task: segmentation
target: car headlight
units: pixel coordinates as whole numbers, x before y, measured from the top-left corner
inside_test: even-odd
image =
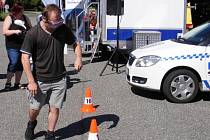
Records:
[[[148,67],[156,64],[161,58],[162,57],[151,55],[147,56],[144,56],[140,58],[137,59],[135,66],[138,67]]]

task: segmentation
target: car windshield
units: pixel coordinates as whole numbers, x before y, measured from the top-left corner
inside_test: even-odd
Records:
[[[203,44],[201,43],[208,41],[206,40],[210,41],[210,22],[206,22],[208,23],[205,23],[199,26],[184,34],[183,37],[179,38],[178,37],[178,41],[188,44],[198,45]]]

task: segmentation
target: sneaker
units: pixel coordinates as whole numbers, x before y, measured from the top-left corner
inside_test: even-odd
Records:
[[[4,90],[8,91],[11,90],[11,83],[6,83],[5,86]]]
[[[32,122],[30,121],[28,122],[26,131],[25,132],[25,140],[33,140],[34,138],[34,130],[37,124],[37,120],[36,120]]]
[[[50,132],[49,134],[49,130],[46,135],[44,140],[56,140],[55,135],[55,133],[54,132]]]

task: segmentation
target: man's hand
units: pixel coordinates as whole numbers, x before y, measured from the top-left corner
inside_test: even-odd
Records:
[[[82,67],[82,52],[81,47],[79,42],[78,41],[75,45],[75,49],[76,59],[74,65],[75,70],[80,71]]]
[[[37,83],[33,82],[28,84],[28,89],[30,93],[31,95],[32,93],[32,96],[36,95],[37,93],[38,88]]]
[[[74,65],[75,70],[80,71],[82,67],[82,59],[78,57],[79,58],[76,58]]]

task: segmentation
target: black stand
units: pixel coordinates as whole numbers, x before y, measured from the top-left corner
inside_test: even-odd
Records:
[[[118,62],[119,64],[119,28],[120,30],[119,22],[120,8],[120,2],[121,1],[117,0],[117,36],[116,40],[117,38],[117,43],[116,47],[115,47],[113,52],[107,62],[105,66],[102,70],[100,74],[101,77],[104,71],[108,65],[112,66],[112,70],[114,70],[115,67],[116,69],[116,73],[119,73],[119,69],[118,71],[119,68],[124,66],[125,65],[119,66]],[[113,57],[113,56],[115,57],[116,65],[116,67],[114,63],[112,64],[110,64],[111,60]]]

